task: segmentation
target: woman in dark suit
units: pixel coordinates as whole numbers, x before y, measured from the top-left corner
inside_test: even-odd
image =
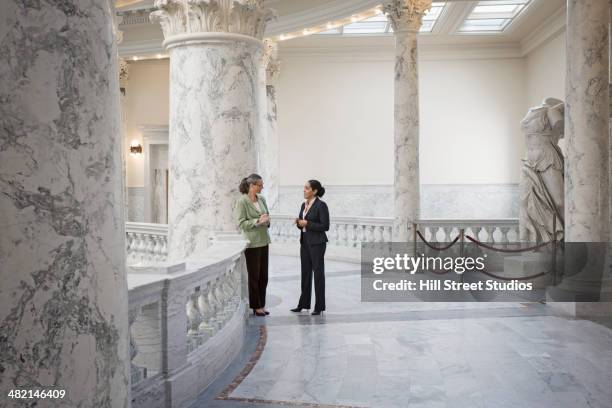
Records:
[[[325,232],[329,230],[329,213],[327,205],[320,199],[326,191],[318,180],[309,180],[304,186],[304,195],[305,201],[302,205],[298,217],[294,222],[301,231],[300,238],[301,278],[301,295],[297,307],[290,310],[297,313],[304,309],[310,309],[313,273],[314,272],[315,294],[316,298],[314,310],[311,315],[320,315],[325,309],[325,293],[324,256],[328,239]]]

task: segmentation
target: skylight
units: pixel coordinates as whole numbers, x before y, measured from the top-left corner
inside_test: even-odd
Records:
[[[478,1],[460,28],[458,32],[467,33],[494,33],[504,31],[508,26],[528,4],[531,0],[488,0],[484,1]]]
[[[334,28],[317,33],[319,35],[385,35],[393,32],[391,25],[385,14],[380,14],[364,20],[353,22],[340,27]],[[433,29],[445,6],[446,2],[434,2],[431,8],[423,17],[423,23],[420,32],[431,32]]]

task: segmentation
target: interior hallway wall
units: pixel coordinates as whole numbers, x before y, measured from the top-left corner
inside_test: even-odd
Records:
[[[562,32],[522,58],[498,58],[466,59],[420,58],[420,77],[422,218],[501,218],[518,216],[517,191],[524,145],[519,123],[529,107],[539,103],[546,96],[562,97],[564,93],[565,41]],[[337,53],[329,50],[323,55],[293,57],[284,55],[281,47],[281,74],[278,89],[280,152],[281,212],[292,212],[301,195],[301,186],[307,178],[318,178],[329,187],[327,198],[336,215],[389,216],[391,211],[393,172],[393,55],[379,52],[373,57],[361,58],[339,49]],[[142,140],[138,125],[168,125],[168,60],[130,62],[127,114],[128,130],[127,145],[132,139]],[[143,201],[143,158],[128,155],[128,191],[132,207]],[[141,214],[142,209],[132,208],[131,214]]]

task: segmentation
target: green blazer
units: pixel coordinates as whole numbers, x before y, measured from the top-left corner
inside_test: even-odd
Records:
[[[269,214],[269,212],[265,198],[261,195],[257,195],[258,200],[261,211],[258,211],[254,204],[250,200],[247,194],[243,194],[237,201],[234,215],[237,223],[244,236],[249,242],[249,248],[254,248],[263,247],[267,245],[271,242],[268,231],[269,226],[265,225],[256,225],[257,221],[262,214],[265,213]]]

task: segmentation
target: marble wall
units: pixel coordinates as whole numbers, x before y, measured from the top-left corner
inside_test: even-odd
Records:
[[[145,187],[127,187],[127,221],[134,222],[145,222],[145,212],[144,208],[145,204]]]
[[[42,406],[99,407],[117,408],[129,406],[128,310],[125,265],[125,236],[120,129],[119,86],[115,32],[113,25],[114,1],[54,0],[25,1],[3,0],[0,4],[0,124],[0,310],[0,389],[4,394],[8,389],[33,390],[63,389],[67,393],[62,400],[40,402]],[[23,405],[33,406],[33,400],[24,400]]]
[[[485,219],[518,218],[518,184],[457,184],[453,185],[423,184],[421,188],[421,219],[441,218],[446,219]],[[326,193],[323,199],[327,202],[332,216],[358,216],[391,217],[393,209],[393,189],[391,185],[366,186],[326,185]],[[303,186],[280,186],[280,203],[278,213],[283,214],[292,214],[297,211],[303,199],[302,192]]]

